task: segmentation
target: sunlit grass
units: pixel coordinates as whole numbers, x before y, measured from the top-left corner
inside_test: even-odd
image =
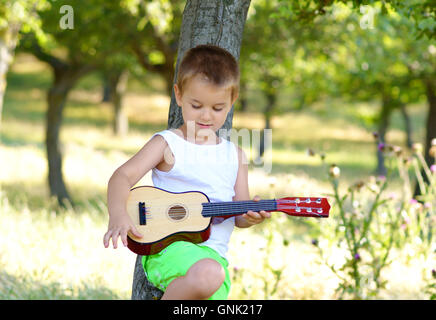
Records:
[[[108,179],[115,169],[141,148],[154,132],[166,128],[169,98],[157,91],[145,95],[140,81],[136,79],[125,99],[126,112],[130,120],[130,131],[126,137],[114,136],[111,128],[112,112],[110,104],[101,103],[97,77],[93,75],[73,91],[65,108],[64,119],[60,137],[64,156],[64,178],[76,207],[60,210],[49,196],[44,138],[45,134],[45,91],[51,78],[46,67],[30,59],[13,66],[5,102],[0,138],[0,234],[3,240],[0,250],[0,299],[130,299],[131,288],[135,255],[125,248],[105,249],[101,241],[107,227],[106,188]],[[251,196],[258,195],[264,198],[329,193],[329,186],[318,160],[307,156],[307,147],[326,152],[328,162],[336,162],[342,169],[344,186],[373,174],[375,166],[375,145],[369,130],[357,122],[347,120],[348,113],[324,114],[315,109],[275,116],[273,120],[273,160],[272,173],[266,173],[260,168],[250,167],[249,180]],[[331,299],[338,280],[328,270],[317,262],[317,255],[310,243],[310,229],[303,219],[287,218],[283,213],[276,213],[269,223],[246,230],[235,230],[230,245],[229,257],[231,274],[234,279],[230,299],[256,298],[301,299]],[[416,274],[420,261],[416,259],[406,265],[400,256],[389,269],[388,277],[393,281],[386,297],[404,299],[421,298]],[[234,128],[259,129],[263,127],[263,117],[257,112],[244,114],[236,112],[234,116]],[[389,139],[404,145],[404,134],[397,114],[394,129],[388,134]],[[266,283],[274,284],[276,280],[268,270],[266,265],[283,271],[275,293]],[[424,106],[418,106],[412,110],[417,119],[423,119]],[[150,173],[137,184],[151,184]],[[36,75],[43,74],[32,88],[32,80]],[[416,133],[416,139],[422,138],[422,127]],[[341,259],[341,251],[331,258]],[[328,219],[318,223],[330,223]],[[372,105],[365,105],[371,111]]]

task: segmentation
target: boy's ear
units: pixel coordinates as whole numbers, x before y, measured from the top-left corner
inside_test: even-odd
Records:
[[[178,106],[181,107],[181,101],[180,92],[178,88],[177,84],[174,84],[174,90],[176,101]]]
[[[232,102],[231,105],[235,105],[234,104],[236,101],[239,95],[239,93],[237,93]]]

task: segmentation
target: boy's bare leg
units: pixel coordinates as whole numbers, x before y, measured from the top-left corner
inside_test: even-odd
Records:
[[[193,299],[195,300],[206,299],[213,295],[220,287],[224,281],[225,277],[225,272],[221,265],[216,261],[212,259],[207,258],[198,261],[190,267],[185,276],[179,277],[172,281],[168,286],[161,300],[174,300],[178,299],[185,300]]]

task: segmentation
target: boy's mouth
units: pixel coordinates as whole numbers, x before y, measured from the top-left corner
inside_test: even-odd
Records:
[[[207,124],[197,123],[201,128],[209,128],[213,125],[210,124]]]

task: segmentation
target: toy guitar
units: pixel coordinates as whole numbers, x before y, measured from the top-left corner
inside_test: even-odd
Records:
[[[175,193],[151,186],[139,186],[131,190],[127,202],[127,211],[138,231],[143,234],[143,238],[138,238],[128,233],[128,248],[135,253],[141,255],[150,255],[158,253],[175,241],[189,241],[195,243],[205,242],[209,237],[212,217],[226,217],[244,214],[250,210],[258,212],[262,210],[270,212],[280,211],[292,216],[327,218],[329,214],[330,206],[326,198],[308,197],[290,197],[270,200],[250,201],[235,201],[210,203],[209,198],[202,192],[194,191]]]

